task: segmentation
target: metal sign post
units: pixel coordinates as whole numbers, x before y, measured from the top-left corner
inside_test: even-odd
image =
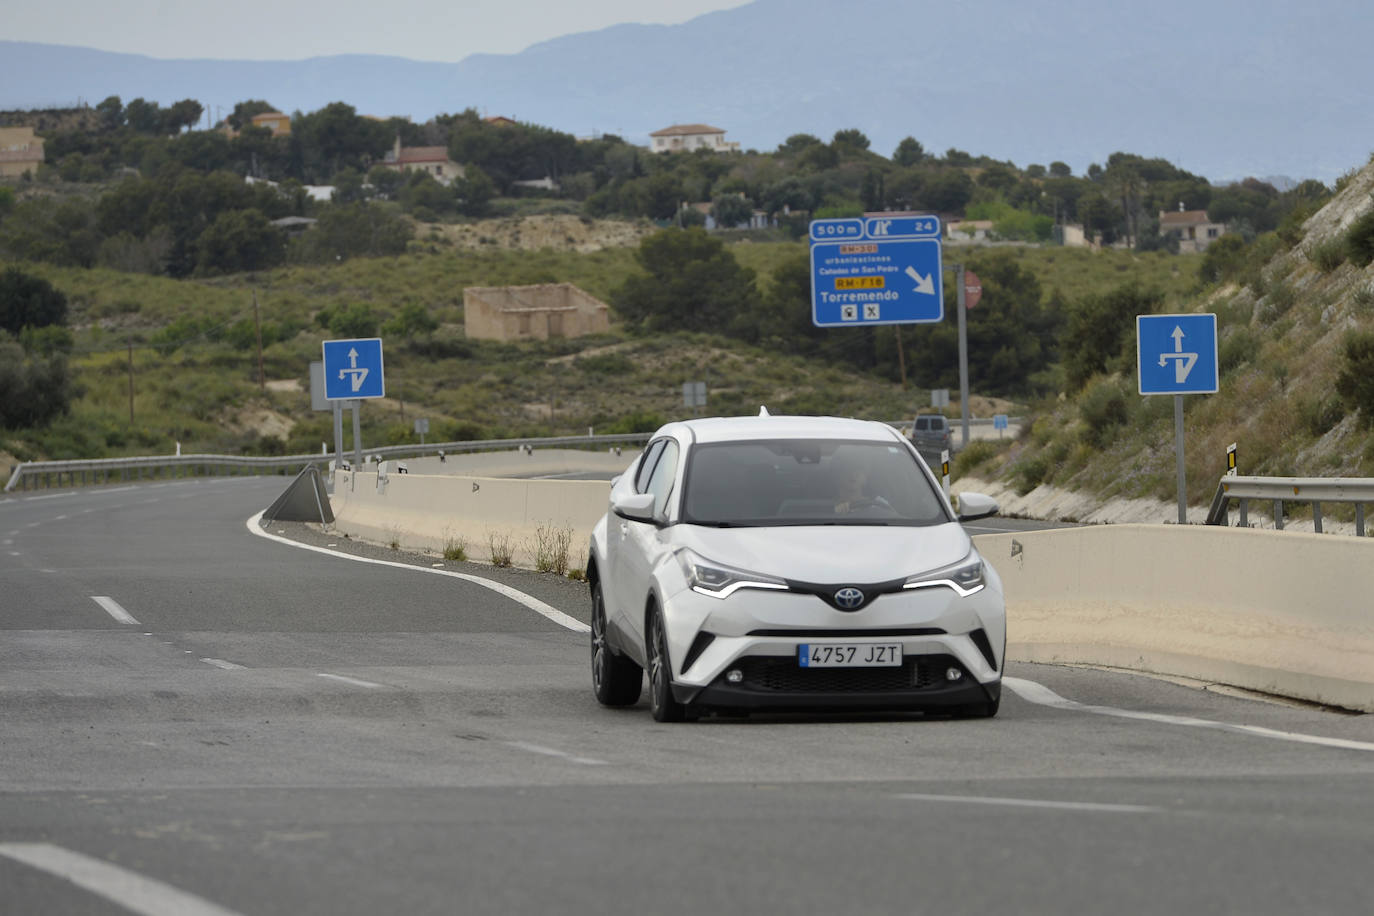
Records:
[[[1137,364],[1140,395],[1170,394],[1174,396],[1176,469],[1179,524],[1187,524],[1187,510],[1183,394],[1216,393],[1219,389],[1219,365],[1217,351],[1216,314],[1191,314],[1137,315]]]

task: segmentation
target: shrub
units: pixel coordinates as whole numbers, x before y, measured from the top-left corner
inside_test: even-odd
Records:
[[[1089,386],[1079,399],[1078,406],[1080,416],[1086,426],[1085,440],[1095,447],[1101,448],[1109,442],[1114,428],[1126,424],[1129,416],[1129,408],[1124,387],[1119,379],[1100,379]]]
[[[1219,345],[1219,366],[1221,373],[1225,374],[1253,360],[1259,352],[1260,342],[1257,334],[1249,328],[1241,326],[1234,329],[1223,335]]]
[[[1345,260],[1347,256],[1347,248],[1345,242],[1340,239],[1331,239],[1324,242],[1308,247],[1305,252],[1307,258],[1323,272],[1330,273],[1340,266]]]
[[[1043,482],[1050,465],[1049,457],[1043,453],[1039,453],[1027,457],[1016,463],[1014,470],[1015,485],[1018,494],[1024,496],[1033,490]]]
[[[1351,224],[1345,235],[1345,242],[1349,259],[1356,265],[1363,268],[1369,265],[1374,259],[1374,208],[1360,217]]]
[[[443,551],[443,556],[445,560],[454,561],[467,561],[466,543],[462,537],[448,536],[445,541]]]
[[[1356,331],[1348,334],[1344,341],[1345,364],[1339,372],[1335,387],[1347,406],[1360,410],[1365,425],[1374,426],[1374,331]]]
[[[497,567],[508,567],[512,565],[514,549],[512,538],[509,533],[503,532],[488,531],[488,544],[491,563]]]

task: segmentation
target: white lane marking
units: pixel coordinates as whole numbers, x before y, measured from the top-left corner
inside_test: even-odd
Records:
[[[9,546],[13,544],[13,538],[7,538],[0,542],[5,546]]]
[[[240,916],[236,912],[151,878],[52,844],[42,843],[0,843],[0,855],[56,876],[136,913],[146,916]]]
[[[264,531],[258,523],[263,513],[259,512],[247,521],[247,528],[253,534],[297,548],[354,561],[461,579],[494,591],[519,603],[561,626],[578,633],[588,633],[591,629],[585,624],[540,600],[509,586],[477,576],[447,570],[413,566],[398,562],[353,556],[346,553],[301,543]]]
[[[1182,716],[1143,712],[1081,703],[1066,699],[1039,683],[1018,678],[1004,677],[1002,682],[1026,701],[1055,708],[1158,723],[1217,730],[1278,740],[1368,752],[1374,752],[1374,743],[1281,731],[1267,728]]]
[[[574,764],[592,766],[608,765],[608,761],[577,756],[557,749],[528,743],[511,741],[505,743],[510,747],[536,754],[562,759]]]
[[[56,516],[53,520],[66,520],[70,517],[65,514]]]
[[[138,621],[117,602],[112,598],[105,596],[91,596],[93,600],[113,618],[118,622],[130,625],[139,625]]]
[[[205,663],[224,670],[245,670],[246,666],[219,659],[205,657],[200,660]]]
[[[338,675],[326,673],[318,673],[318,677],[332,680],[360,687],[372,689],[383,689],[384,685],[359,679]]]
[[[905,800],[964,803],[1000,806],[1009,806],[1076,811],[1116,813],[1149,813],[1163,810],[1153,806],[1078,802],[975,796],[957,796],[909,793],[903,793],[895,797]]]
[[[61,498],[65,498],[77,495],[75,491],[62,492],[64,493],[36,495],[16,498],[15,502],[22,502],[44,500]]]
[[[22,553],[18,551],[9,551],[9,555],[13,557],[17,557],[22,556]]]

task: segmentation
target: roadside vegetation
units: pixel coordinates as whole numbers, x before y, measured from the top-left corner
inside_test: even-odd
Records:
[[[978,444],[959,456],[955,473],[1007,478],[1025,493],[1042,483],[1111,495],[1168,497],[1172,487],[1172,399],[1139,397],[1134,386],[1134,315],[1215,310],[1221,327],[1222,393],[1188,398],[1190,498],[1209,495],[1229,441],[1239,442],[1245,473],[1374,475],[1374,275],[1374,172],[1354,170],[1330,189],[1311,181],[1283,191],[1254,179],[1220,189],[1163,161],[1118,152],[1076,177],[1061,163],[1021,167],[953,149],[936,156],[910,137],[884,157],[856,130],[823,139],[797,134],[770,152],[653,155],[613,136],[585,144],[537,125],[490,125],[470,111],[417,124],[365,120],[341,103],[294,118],[290,138],[246,126],[265,101],[244,102],[229,120],[239,133],[184,130],[192,111],[105,100],[92,115],[47,135],[49,161],[34,175],[0,186],[0,453],[17,460],[194,451],[266,454],[315,452],[332,439],[329,414],[310,411],[308,368],[323,338],[384,336],[389,397],[362,409],[366,445],[414,442],[413,420],[430,419],[428,441],[646,431],[682,415],[682,382],[707,382],[710,413],[832,413],[896,421],[928,407],[930,388],[958,389],[955,324],[820,330],[811,325],[806,220],[908,207],[991,222],[993,245],[947,245],[944,259],[978,272],[985,292],[968,319],[973,394],[1029,420],[1020,439]],[[463,331],[463,287],[571,282],[612,305],[612,332],[595,337],[519,343],[468,340]],[[405,145],[442,145],[469,171],[451,187],[377,166],[398,136]],[[1182,206],[1205,210],[1228,229],[1203,255],[1179,255],[1177,238],[1159,233],[1157,212]],[[1107,246],[1095,251],[1047,244],[1062,224],[1076,221]],[[704,231],[702,208],[680,209],[681,201],[708,202],[712,218],[727,226],[762,214],[773,228]],[[314,227],[289,239],[272,219],[308,215]],[[559,190],[534,192],[515,182],[549,175]],[[304,186],[328,181],[333,200],[313,201]],[[953,319],[955,291],[947,281],[946,315]]]

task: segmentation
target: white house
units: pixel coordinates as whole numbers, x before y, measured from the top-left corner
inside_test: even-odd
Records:
[[[698,149],[707,149],[717,152],[739,151],[739,143],[725,140],[725,130],[703,124],[688,124],[671,126],[651,133],[651,151],[657,153],[680,152],[688,152]]]

